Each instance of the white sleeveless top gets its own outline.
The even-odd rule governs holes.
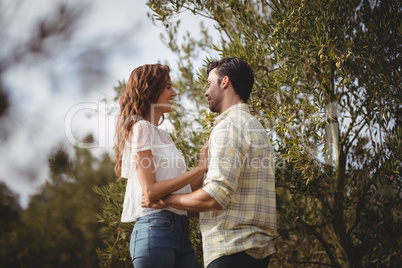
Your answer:
[[[135,155],[140,151],[151,150],[153,157],[156,181],[158,182],[170,179],[178,176],[186,172],[186,166],[184,156],[179,152],[169,134],[165,131],[160,129],[146,120],[141,120],[134,124],[129,140],[127,141],[123,152],[122,163],[121,176],[128,179],[126,189],[121,220],[123,222],[133,222],[138,218],[162,210],[158,209],[146,208],[141,208],[142,191],[136,171]],[[191,187],[189,184],[173,193],[181,193],[185,194],[191,192]],[[182,215],[187,215],[187,211],[168,207],[164,209]],[[145,166],[151,164],[144,161],[140,164]]]

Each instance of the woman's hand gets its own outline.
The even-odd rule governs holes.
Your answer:
[[[166,207],[166,206],[165,202],[161,199],[157,200],[158,201],[153,202],[147,197],[143,195],[141,202],[141,207],[151,208],[158,209],[162,209]]]
[[[199,158],[198,167],[199,167],[206,172],[207,172],[208,168],[208,157],[209,141],[207,141],[204,145],[200,151]]]

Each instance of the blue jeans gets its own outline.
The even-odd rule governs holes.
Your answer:
[[[169,211],[163,210],[137,219],[131,236],[130,245],[130,252],[133,262],[135,268],[157,268],[161,267],[172,268],[187,268],[200,267],[197,260],[189,238],[189,220],[187,216],[182,216]]]

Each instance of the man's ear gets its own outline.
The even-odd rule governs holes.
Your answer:
[[[226,88],[230,83],[230,80],[228,76],[225,76],[222,80],[221,84],[222,88]]]

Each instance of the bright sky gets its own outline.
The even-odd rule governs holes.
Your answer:
[[[90,4],[85,11],[84,19],[74,40],[65,42],[60,53],[38,63],[34,58],[30,64],[15,66],[5,73],[3,80],[10,91],[11,105],[7,124],[2,123],[10,132],[8,139],[0,145],[0,180],[5,181],[12,190],[20,194],[21,205],[26,206],[30,195],[48,178],[47,159],[53,147],[63,143],[72,148],[71,143],[87,133],[93,133],[101,144],[93,152],[111,151],[114,121],[104,115],[101,111],[111,111],[118,104],[102,101],[105,99],[112,100],[114,96],[113,86],[117,85],[117,81],[127,79],[134,68],[143,64],[169,61],[174,73],[176,66],[176,58],[160,40],[161,30],[151,22],[146,13],[150,11],[146,5],[146,0],[71,0],[66,3],[82,2]],[[57,3],[59,1],[37,0],[0,0],[0,6],[4,7],[0,17],[12,20],[5,31],[9,45],[13,46],[22,40],[32,29],[38,18],[49,12],[54,6],[48,2]],[[88,54],[81,54],[93,39],[108,51],[105,57],[105,70],[86,84],[79,83],[77,78],[84,70],[73,68],[75,63]],[[189,28],[199,24],[200,17],[195,21],[194,16],[188,16],[185,24]],[[109,37],[130,29],[130,35],[121,39]],[[15,2],[22,3],[18,8],[12,8]],[[7,53],[7,49],[2,47],[0,53]],[[90,88],[86,92],[83,87]],[[100,118],[98,111],[94,109],[100,109]]]

